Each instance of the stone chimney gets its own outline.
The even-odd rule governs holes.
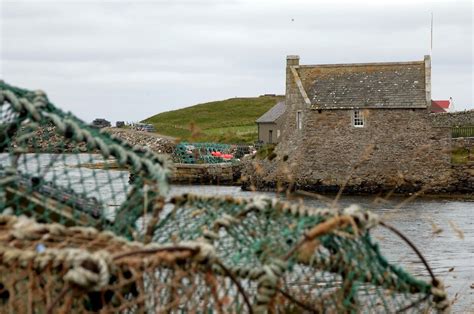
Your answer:
[[[430,113],[431,110],[431,100],[432,102],[431,95],[431,57],[430,55],[426,55],[424,56],[425,74],[425,90],[426,98],[427,108]]]
[[[290,102],[288,101],[288,97],[292,94],[292,88],[295,88],[295,84],[293,75],[290,68],[292,66],[299,66],[299,61],[300,57],[297,55],[288,55],[286,59],[287,62],[286,67],[286,100],[287,98],[286,106],[290,105]]]
[[[299,65],[299,61],[300,57],[297,55],[288,55],[287,58],[287,67],[290,66],[297,66]]]

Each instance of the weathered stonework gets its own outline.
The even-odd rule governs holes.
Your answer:
[[[465,148],[471,151],[474,151],[474,137],[464,137],[460,138],[453,138],[452,141],[452,146],[454,149],[457,148]]]
[[[465,149],[470,153],[465,163],[461,164],[453,164],[451,168],[451,180],[449,185],[445,188],[445,192],[449,193],[453,192],[470,194],[474,194],[474,137],[466,137],[462,138],[453,138],[451,144],[452,150]]]
[[[285,150],[277,146],[277,159],[274,165],[281,170],[266,173],[263,180],[268,182],[275,181],[290,181],[280,173],[284,168],[288,168],[285,172],[290,174],[296,185],[303,188],[313,190],[337,190],[347,181],[348,188],[361,192],[370,192],[394,188],[411,191],[426,187],[436,188],[447,184],[450,176],[450,128],[432,128],[425,109],[411,110],[398,109],[394,110],[380,109],[367,109],[367,125],[363,128],[354,128],[351,124],[351,112],[347,110],[315,111],[305,111],[305,124],[318,127],[308,127],[301,130],[300,139],[292,141],[299,147]],[[288,161],[283,161],[284,155],[288,155]]]
[[[429,114],[434,127],[449,127],[470,126],[474,126],[474,110],[468,110],[466,111],[455,112],[449,113],[437,113]]]
[[[253,161],[254,165],[248,165],[245,174],[247,187],[253,185],[258,189],[275,188],[281,185],[316,191],[338,191],[343,185],[348,192],[371,193],[385,191],[410,192],[424,190],[433,192],[445,190],[455,180],[451,163],[451,125],[440,124],[435,125],[429,112],[431,92],[429,57],[423,61],[385,64],[372,64],[341,66],[301,66],[295,56],[287,59],[286,84],[286,110],[282,139],[276,148],[277,158],[271,161]],[[363,112],[365,123],[364,127],[353,127],[352,116],[355,107]],[[297,127],[297,111],[301,112],[303,124],[302,130]],[[367,91],[357,89],[363,80],[370,82]],[[373,86],[383,86],[375,96],[369,93]],[[356,77],[360,81],[343,85],[346,80]],[[352,87],[352,95],[337,95],[338,92],[350,92]],[[352,86],[346,90],[340,86]]]
[[[240,177],[240,170],[239,166],[234,165],[227,163],[222,163],[220,164],[175,164],[171,178],[171,182],[175,184],[207,184],[230,185],[235,184]]]
[[[466,164],[460,165],[452,165],[452,177],[451,184],[445,188],[445,192],[451,192],[471,194],[474,192],[474,161]]]

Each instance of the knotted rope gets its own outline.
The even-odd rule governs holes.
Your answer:
[[[433,295],[433,301],[436,305],[436,309],[441,313],[450,313],[451,302],[450,301],[446,292],[443,282],[438,279],[437,280],[437,281],[433,283],[433,286],[431,290],[431,294]]]
[[[165,196],[168,190],[168,180],[171,174],[172,164],[168,157],[156,154],[147,148],[132,145],[115,137],[110,137],[112,143],[106,143],[102,138],[95,136],[86,128],[71,118],[64,118],[53,112],[40,111],[41,108],[45,108],[48,102],[45,94],[40,91],[35,92],[34,103],[25,98],[20,98],[9,90],[0,90],[0,106],[6,100],[16,112],[21,113],[25,112],[36,122],[49,121],[53,123],[59,133],[78,142],[83,142],[93,149],[97,149],[105,159],[111,156],[115,157],[120,166],[129,167],[136,172],[144,171],[147,176],[154,179],[159,188],[160,195]],[[25,136],[22,140],[26,140]]]
[[[263,195],[259,195],[252,198],[235,198],[224,196],[209,196],[187,193],[182,195],[174,197],[169,201],[177,206],[190,206],[199,202],[203,203],[235,205],[244,206],[244,209],[237,215],[244,216],[250,212],[255,211],[259,212],[270,211],[276,211],[287,214],[290,214],[296,217],[328,217],[338,215],[344,215],[351,216],[360,229],[369,229],[376,226],[379,222],[379,218],[377,214],[364,210],[359,205],[352,205],[340,211],[328,208],[311,208],[303,205],[283,201]],[[237,221],[228,214],[226,214],[214,223],[217,225],[225,226]]]
[[[0,246],[0,255],[2,258],[2,263],[7,266],[17,265],[25,268],[31,263],[36,271],[42,271],[47,265],[51,265],[55,268],[62,267],[66,267],[67,271],[63,278],[63,280],[84,289],[92,291],[98,291],[108,284],[110,276],[110,270],[111,258],[108,252],[102,251],[91,253],[85,250],[68,248],[60,249],[46,249],[39,253],[31,250],[22,250],[10,247]]]

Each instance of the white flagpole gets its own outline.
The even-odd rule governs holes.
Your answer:
[[[431,12],[431,30],[430,45],[430,55],[432,55],[433,47],[433,12]]]

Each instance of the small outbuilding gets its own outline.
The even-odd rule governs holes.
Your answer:
[[[285,112],[286,107],[285,105],[285,101],[280,101],[273,107],[259,118],[256,121],[258,128],[258,140],[266,144],[274,144],[278,143],[281,135],[283,123],[283,115]]]

